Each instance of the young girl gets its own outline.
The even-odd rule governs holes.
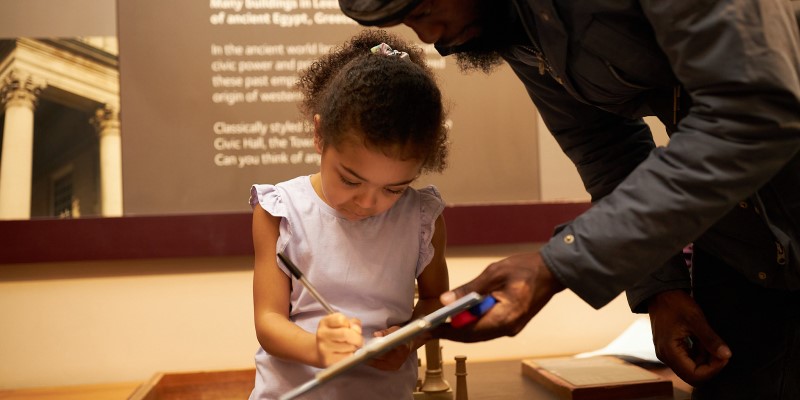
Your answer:
[[[300,109],[313,122],[315,147],[321,155],[320,172],[274,185],[254,185],[251,190],[255,254],[254,299],[256,333],[261,347],[256,355],[257,377],[250,399],[274,399],[313,378],[316,372],[352,354],[370,338],[388,334],[412,319],[441,307],[437,297],[449,288],[444,254],[445,226],[441,215],[444,205],[437,190],[431,186],[417,190],[409,187],[422,172],[442,172],[447,154],[443,101],[431,71],[426,67],[421,50],[384,31],[366,30],[315,63],[300,75],[300,87],[305,97]],[[411,399],[417,377],[416,348],[423,344],[422,338],[400,347],[367,364],[353,369],[305,395],[303,399]],[[277,251],[286,254],[337,312],[330,315],[276,258]],[[414,306],[415,279],[420,299]]]

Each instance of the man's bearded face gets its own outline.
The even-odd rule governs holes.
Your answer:
[[[477,3],[481,10],[480,15],[484,16],[478,22],[481,27],[480,35],[465,45],[464,50],[460,50],[455,54],[457,65],[462,72],[471,72],[477,69],[487,74],[503,63],[499,52],[508,46],[508,42],[512,27],[508,19],[508,1],[503,2],[482,0]]]

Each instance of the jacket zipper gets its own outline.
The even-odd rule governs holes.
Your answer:
[[[563,85],[563,80],[555,74],[552,68],[547,61],[536,39],[537,36],[532,34],[528,26],[525,22],[523,17],[522,25],[530,40],[533,47],[523,45],[522,47],[533,54],[538,62],[538,71],[540,75],[544,75],[547,71],[559,84]],[[517,1],[512,1],[513,4],[521,18],[524,15]]]
[[[777,249],[776,254],[776,262],[780,265],[785,265],[787,261],[785,249],[781,243],[776,241],[776,245]]]
[[[546,72],[556,81],[563,86],[563,79],[556,75],[553,69],[550,65],[543,53],[535,47],[527,46],[522,45],[522,48],[529,52],[535,57],[538,64],[538,71],[540,75],[544,75]]]

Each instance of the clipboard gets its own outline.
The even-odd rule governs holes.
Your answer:
[[[480,304],[487,299],[495,300],[490,296],[482,297],[475,291],[462,297],[454,302],[435,311],[421,318],[412,321],[396,331],[384,337],[375,338],[352,355],[318,372],[314,378],[282,395],[278,400],[291,400],[336,377],[358,365],[382,354],[426,331],[430,330],[444,322],[449,318]],[[488,308],[480,312],[485,312]]]

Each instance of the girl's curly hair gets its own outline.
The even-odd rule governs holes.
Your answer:
[[[363,134],[363,143],[370,148],[378,149],[388,155],[400,159],[417,159],[422,161],[422,172],[441,172],[445,168],[447,153],[447,130],[444,124],[446,113],[434,75],[425,62],[423,50],[383,30],[365,30],[331,52],[315,61],[310,67],[301,72],[298,85],[304,97],[300,106],[302,113],[311,119],[320,114],[319,134],[323,145],[340,145],[344,139],[355,134]],[[394,50],[409,53],[407,58],[371,53],[370,48],[385,42]]]

